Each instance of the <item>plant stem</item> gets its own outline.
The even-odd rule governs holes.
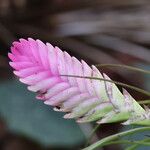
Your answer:
[[[103,145],[103,146],[115,144],[132,144],[141,145],[150,146],[150,143],[142,140],[138,141],[134,141],[124,140],[117,140],[119,141],[115,141],[109,142]],[[150,140],[150,139],[149,138],[149,140]]]
[[[92,79],[96,80],[100,80],[108,82],[114,83],[121,86],[129,88],[141,93],[146,95],[149,96],[150,96],[150,92],[147,91],[137,87],[131,85],[116,81],[112,80],[110,80],[102,78],[93,77],[85,76],[70,75],[60,75],[63,76],[72,77],[79,78]]]
[[[85,145],[85,147],[89,145],[88,144],[90,143],[90,141],[98,128],[101,126],[99,124],[95,126],[90,135]]]

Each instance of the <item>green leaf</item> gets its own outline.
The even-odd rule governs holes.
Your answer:
[[[26,86],[25,86],[19,82],[14,80],[10,80],[10,81],[1,82],[0,85],[0,113],[6,122],[8,126],[11,131],[20,134],[22,134],[44,145],[49,146],[47,145],[72,146],[84,142],[85,138],[85,137],[77,123],[73,120],[68,120],[64,121],[63,117],[63,113],[56,112],[49,106],[45,106],[42,101],[37,101],[34,94],[26,90]]]
[[[105,144],[113,141],[116,140],[120,139],[120,138],[125,136],[134,134],[140,132],[146,131],[150,131],[150,127],[139,127],[141,128],[137,128],[126,131],[112,135],[102,139],[99,141],[83,149],[84,150],[93,150],[99,147],[99,148],[104,146]]]
[[[144,143],[148,143],[150,146],[150,138],[146,138],[146,139],[139,141],[142,143],[137,143],[133,144],[125,149],[126,150],[135,150],[140,146],[144,145]]]
[[[150,71],[148,70],[146,70],[144,69],[131,66],[118,64],[97,64],[94,66],[99,67],[114,67],[123,69],[127,69],[133,71],[139,72],[143,73],[150,74]]]

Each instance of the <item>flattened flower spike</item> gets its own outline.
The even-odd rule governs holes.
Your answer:
[[[70,77],[69,75],[77,76],[85,76],[101,78],[112,80],[108,76],[104,74],[102,75],[99,71],[95,66],[90,67],[86,62],[82,60],[80,61],[74,57],[70,56],[67,52],[61,50],[57,47],[53,47],[51,44],[47,43],[45,44],[41,41],[28,38],[28,40],[22,39],[12,44],[11,51],[8,55],[11,61],[9,64],[14,70],[14,74],[19,77],[19,80],[23,83],[28,85],[28,90],[38,93],[37,94],[36,98],[42,100],[47,105],[54,106],[54,111],[60,111],[68,113],[63,118],[75,118],[79,122],[84,122],[97,121],[97,123],[108,123],[120,121],[127,121],[123,124],[139,124],[137,123],[148,125],[150,124],[150,116],[146,114],[150,110],[144,110],[131,96],[128,92],[124,90],[123,95],[119,90],[115,84],[107,82],[100,80],[96,80],[84,78]],[[68,75],[69,76],[65,76],[61,75]]]

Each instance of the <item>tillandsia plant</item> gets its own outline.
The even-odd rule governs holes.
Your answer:
[[[67,112],[63,117],[67,119],[74,118],[79,122],[90,122],[95,121],[99,124],[106,123],[121,122],[125,125],[133,124],[140,125],[150,125],[150,109],[147,107],[144,108],[140,106],[132,96],[131,96],[124,88],[122,94],[118,88],[106,74],[101,74],[98,69],[94,66],[89,66],[86,62],[82,60],[80,61],[74,57],[70,56],[66,51],[63,51],[57,47],[53,47],[51,44],[47,43],[45,44],[41,41],[28,38],[28,40],[22,39],[16,42],[14,42],[11,48],[11,53],[7,54],[11,60],[10,65],[15,70],[14,74],[19,77],[20,81],[28,85],[28,90],[38,93],[37,94],[36,98],[41,100],[47,105],[54,106],[54,111],[58,111]]]

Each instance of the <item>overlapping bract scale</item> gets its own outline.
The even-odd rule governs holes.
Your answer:
[[[64,52],[57,47],[53,47],[50,43],[44,44],[42,41],[29,38],[27,39],[29,40],[21,39],[17,42],[14,42],[11,48],[11,53],[7,54],[11,60],[10,65],[14,70],[14,74],[19,77],[20,81],[28,85],[28,90],[38,93],[37,94],[36,98],[44,101],[45,104],[53,106],[55,111],[68,112],[63,118],[75,118],[79,122],[85,122],[96,121],[99,123],[106,123],[120,121],[126,121],[125,124],[129,124],[138,122],[142,122],[144,120],[149,121],[149,117],[144,109],[130,96],[128,92],[124,90],[124,94],[121,93],[115,84],[107,82],[100,80],[95,80],[87,78],[81,78],[66,76],[61,76],[64,75],[85,76],[101,78],[112,80],[108,76],[104,74],[102,75],[99,71],[95,66],[90,67],[86,62],[77,60],[75,57],[71,57],[67,52]],[[136,116],[140,116],[139,119],[134,120],[134,118],[139,118]],[[145,118],[143,119],[144,114]]]

